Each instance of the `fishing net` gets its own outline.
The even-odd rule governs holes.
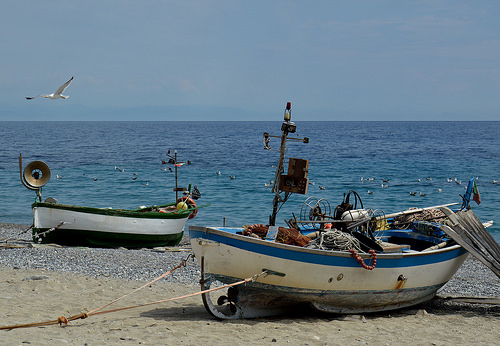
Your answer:
[[[279,227],[277,236],[275,241],[279,243],[304,247],[312,240],[308,237],[303,235],[298,231],[296,229],[292,228]],[[257,238],[265,238],[267,234],[269,229],[269,225],[257,224],[252,225],[247,225],[243,226],[244,230],[243,234],[249,236]]]
[[[277,234],[276,242],[282,243],[290,245],[294,245],[303,247],[307,245],[311,240],[310,238],[301,234],[300,232],[293,228],[289,228],[279,227],[278,236]]]
[[[442,223],[446,217],[444,213],[441,210],[433,208],[435,209],[428,209],[413,213],[406,214],[394,217],[395,224],[397,224],[398,228],[403,229],[412,227],[413,222],[420,221],[430,221],[438,223]]]

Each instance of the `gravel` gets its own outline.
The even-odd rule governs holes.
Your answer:
[[[35,245],[31,238],[31,231],[26,231],[29,227],[28,225],[8,224],[0,224],[0,266],[15,269],[45,270],[72,273],[92,277],[108,277],[132,280],[149,281],[154,279],[180,264],[192,253],[187,236],[184,237],[179,245],[175,247],[165,247],[149,249],[101,248],[77,247],[66,247],[51,245]],[[180,268],[162,280],[166,282],[175,282],[185,284],[198,285],[201,274],[197,262],[193,259],[189,259],[184,268]]]
[[[178,246],[149,249],[129,249],[119,248],[115,249],[103,248],[71,247],[62,247],[51,245],[33,245],[28,225],[8,224],[0,224],[0,266],[15,269],[46,270],[71,273],[93,277],[108,277],[132,280],[150,281],[178,265],[192,253],[187,235]],[[442,296],[465,296],[500,297],[500,280],[489,268],[470,255],[464,264],[450,281],[438,293]],[[163,280],[167,282],[173,282],[197,286],[200,279],[200,268],[195,259],[189,259],[185,267],[177,270]]]

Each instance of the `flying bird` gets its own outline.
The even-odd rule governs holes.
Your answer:
[[[55,92],[51,94],[44,94],[33,97],[26,97],[27,100],[30,100],[38,97],[42,97],[49,98],[54,100],[55,99],[61,98],[65,99],[69,97],[69,96],[62,95],[62,94],[72,81],[74,77],[71,77],[71,79],[65,83]]]

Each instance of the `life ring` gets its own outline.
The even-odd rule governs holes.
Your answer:
[[[196,204],[192,198],[185,196],[182,197],[180,197],[177,201],[177,203],[184,202],[186,202],[189,206],[189,208],[196,208]],[[198,209],[194,209],[192,213],[189,215],[188,219],[192,219],[193,218],[197,215]]]

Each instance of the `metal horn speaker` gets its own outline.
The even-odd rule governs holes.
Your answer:
[[[24,168],[23,173],[23,178],[26,183],[30,186],[34,188],[39,188],[45,185],[49,182],[51,176],[51,172],[49,166],[45,162],[41,161],[32,161]]]

